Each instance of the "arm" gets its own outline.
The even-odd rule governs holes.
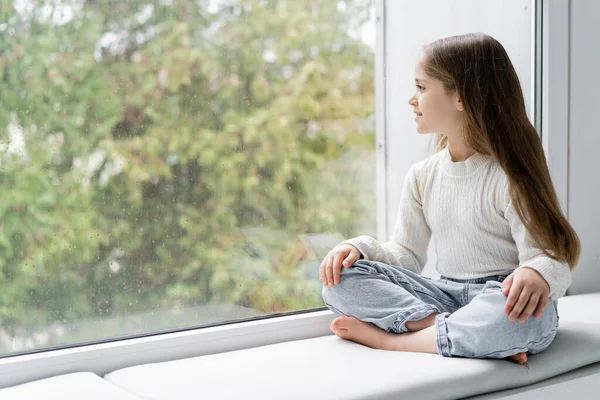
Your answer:
[[[390,241],[382,243],[371,237],[364,235],[344,241],[340,244],[348,243],[354,246],[360,251],[362,258],[369,260],[382,262],[389,265],[398,265],[420,274],[425,266],[427,258],[427,249],[431,234],[430,229],[426,222],[423,212],[421,198],[414,164],[407,173],[403,186],[393,235]]]
[[[557,261],[549,257],[536,247],[532,240],[530,235],[521,221],[513,206],[510,200],[505,210],[504,214],[510,224],[511,232],[517,246],[519,255],[519,266],[515,271],[521,268],[528,267],[538,272],[546,281],[550,288],[550,296],[554,301],[563,296],[571,283],[571,272],[568,264]]]

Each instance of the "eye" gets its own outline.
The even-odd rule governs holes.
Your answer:
[[[422,86],[423,85],[418,84],[416,84],[417,89],[422,90],[426,89]]]

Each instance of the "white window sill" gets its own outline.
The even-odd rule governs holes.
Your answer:
[[[337,316],[328,310],[322,310],[297,314],[195,329],[171,333],[159,334],[137,338],[118,340],[104,343],[84,345],[63,349],[42,351],[31,354],[8,356],[0,359],[0,388],[6,387],[61,374],[84,371],[93,372],[100,376],[118,369],[142,364],[172,360],[231,351],[296,340],[300,340],[332,334],[329,328],[331,321]]]

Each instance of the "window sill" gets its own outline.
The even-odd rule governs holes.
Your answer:
[[[6,387],[62,374],[84,371],[93,372],[100,376],[115,370],[137,365],[225,352],[296,340],[312,338],[331,334],[329,327],[335,316],[330,310],[323,310],[297,314],[195,329],[183,331],[74,347],[56,350],[48,350],[30,354],[10,356],[0,359],[0,388]]]

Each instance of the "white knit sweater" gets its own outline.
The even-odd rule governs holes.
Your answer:
[[[469,279],[510,272],[527,265],[539,272],[549,284],[551,297],[555,300],[564,295],[571,282],[571,274],[568,264],[558,262],[548,257],[535,246],[513,207],[508,189],[508,178],[498,163],[490,156],[476,154],[461,162],[453,162],[447,147],[438,153],[412,166],[406,176],[403,187],[393,236],[384,244],[369,236],[359,236],[340,243],[350,243],[359,249],[365,259],[401,266],[421,274],[426,263],[428,244],[432,236],[437,256],[436,270],[442,275],[457,279]]]

